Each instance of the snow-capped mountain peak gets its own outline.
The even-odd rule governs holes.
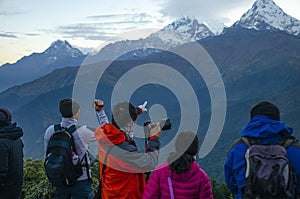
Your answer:
[[[132,40],[124,40],[109,44],[102,48],[97,54],[101,53],[103,58],[110,59],[112,52],[117,54],[121,54],[125,51],[129,52],[135,49],[141,49],[140,51],[129,55],[128,57],[132,56],[137,57],[141,57],[146,56],[150,54],[160,52],[160,49],[167,50],[174,47],[181,45],[185,43],[196,41],[207,37],[216,35],[203,23],[199,23],[197,19],[192,18],[188,17],[182,17],[158,31],[149,35],[146,39]],[[127,57],[123,58],[127,60]]]
[[[76,48],[74,48],[66,41],[58,40],[54,42],[53,42],[48,49],[46,49],[44,53],[50,55],[61,55],[68,54],[72,56],[72,57],[76,57],[83,56],[82,52]]]
[[[300,21],[288,15],[278,6],[277,6],[273,0],[257,0],[253,5],[251,9],[242,16],[240,20],[232,26],[239,26],[245,28],[260,30],[281,30],[293,35],[300,35]]]
[[[199,40],[206,37],[211,36],[215,35],[214,34],[204,23],[199,23],[197,19],[188,17],[183,17],[179,19],[168,25],[161,30],[164,31],[174,31],[181,34],[185,37],[187,37],[191,39],[192,40]]]

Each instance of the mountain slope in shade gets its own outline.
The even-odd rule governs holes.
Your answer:
[[[250,29],[263,30],[280,30],[293,35],[300,35],[300,21],[286,14],[280,7],[275,4],[273,0],[257,0],[253,5],[251,9],[242,16],[240,20],[235,23],[232,27],[241,27]]]
[[[43,76],[57,69],[72,66],[79,66],[85,58],[86,56],[79,51],[78,49],[74,48],[66,41],[57,40],[51,44],[51,46],[41,53],[34,53],[21,59],[13,64],[5,64],[0,67],[0,92],[5,90],[11,87],[16,85],[20,85],[31,81]]]
[[[50,92],[54,90],[68,86],[73,85],[79,67],[67,67],[62,69],[58,69],[46,75],[31,82],[26,83],[20,86],[14,86],[1,93],[0,94],[0,103],[2,107],[9,107],[10,111],[15,111],[25,104],[26,104],[41,95],[45,93]]]

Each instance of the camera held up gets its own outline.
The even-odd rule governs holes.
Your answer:
[[[170,119],[168,118],[164,119],[163,119],[157,123],[158,122],[154,122],[148,121],[144,122],[144,127],[145,137],[150,137],[150,133],[151,129],[157,126],[158,123],[159,125],[161,130],[170,130],[172,125]]]

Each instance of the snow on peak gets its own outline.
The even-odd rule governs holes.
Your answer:
[[[144,39],[134,40],[126,40],[120,41],[107,45],[101,49],[100,49],[99,53],[102,53],[102,57],[109,59],[111,56],[112,52],[119,53],[119,52],[123,53],[125,51],[129,52],[135,49],[141,49],[141,51],[134,53],[133,57],[134,56],[144,56],[161,51],[161,49],[166,50],[181,45],[185,43],[191,42],[215,35],[204,23],[199,23],[197,19],[192,18],[188,17],[182,17],[157,32],[153,33]]]
[[[183,35],[184,37],[189,38],[193,41],[198,40],[205,38],[209,36],[213,36],[215,34],[203,23],[199,23],[197,19],[188,17],[183,17],[179,19],[168,25],[161,30],[164,31],[174,31]]]
[[[62,41],[63,40],[58,40],[51,43],[50,47],[43,53],[55,56],[60,55],[58,56],[62,56],[68,54],[72,56],[73,57],[78,57],[83,55],[81,51],[77,49],[72,47],[66,40]]]
[[[52,47],[55,48],[59,48],[63,46],[65,46],[69,48],[73,48],[72,47],[66,40],[63,41],[58,39],[58,40],[55,41],[51,43],[50,48]]]
[[[293,35],[300,35],[300,21],[288,15],[278,6],[277,6],[273,0],[258,0],[253,4],[252,8],[245,13],[238,22],[237,22],[232,26],[240,26],[244,28],[254,29],[259,30],[281,30]]]

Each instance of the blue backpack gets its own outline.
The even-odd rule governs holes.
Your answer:
[[[74,125],[68,128],[63,128],[59,123],[53,126],[55,131],[49,141],[47,146],[46,157],[44,162],[44,166],[46,171],[46,174],[50,182],[55,186],[61,187],[64,186],[68,186],[72,185],[76,183],[78,178],[82,175],[82,165],[80,160],[78,157],[75,146],[74,139],[72,133],[76,130],[76,126]]]
[[[245,157],[247,165],[246,168],[246,184],[243,193],[243,199],[293,199],[297,198],[296,193],[297,186],[296,185],[297,178],[294,169],[290,163],[287,154],[286,148],[295,141],[292,139],[288,139],[283,141],[275,145],[262,145],[258,139],[242,137],[242,141],[246,144],[248,148]]]

